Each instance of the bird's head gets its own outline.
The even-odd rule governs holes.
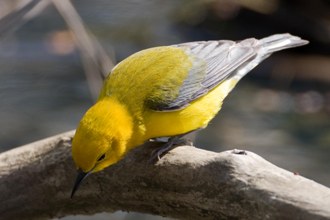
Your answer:
[[[72,192],[72,196],[82,181],[88,174],[100,171],[109,166],[118,162],[127,152],[127,144],[132,134],[133,125],[132,120],[125,107],[115,100],[107,99],[99,101],[92,107],[88,110],[81,120],[72,142],[72,156],[78,170],[78,174],[74,188]]]

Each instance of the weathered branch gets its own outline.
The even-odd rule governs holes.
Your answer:
[[[0,208],[1,219],[39,219],[63,216],[70,214],[90,214],[105,211],[111,212],[117,210],[137,211],[184,219],[330,219],[330,189],[305,178],[277,167],[251,152],[245,154],[238,154],[231,151],[216,153],[187,146],[178,147],[171,151],[155,164],[147,163],[151,152],[154,148],[150,146],[145,146],[138,148],[129,154],[124,160],[102,172],[94,174],[87,178],[73,199],[69,198],[72,185],[76,175],[70,152],[70,142],[73,132],[66,133],[11,150],[0,155],[0,189],[1,193]]]

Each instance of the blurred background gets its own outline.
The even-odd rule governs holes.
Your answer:
[[[75,128],[85,111],[94,103],[103,78],[113,65],[133,53],[149,47],[192,41],[223,39],[240,40],[251,37],[260,38],[273,34],[287,32],[311,41],[309,45],[280,52],[267,59],[242,80],[225,101],[222,111],[212,122],[207,129],[200,132],[194,145],[217,152],[236,148],[253,151],[274,164],[330,187],[330,13],[330,1],[324,0],[164,0],[100,0],[96,1],[80,0],[1,0],[0,6],[0,151],[2,152],[27,143],[70,130]],[[113,214],[102,214],[86,217],[67,217],[63,219],[162,219],[164,218],[134,213],[117,212]]]

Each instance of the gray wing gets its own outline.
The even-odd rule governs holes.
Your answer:
[[[219,41],[195,42],[173,45],[173,46],[182,48],[193,57],[193,66],[183,83],[179,91],[179,94],[174,99],[158,100],[155,106],[158,106],[153,110],[166,111],[174,111],[184,108],[193,101],[204,95],[209,91],[224,81],[227,77],[234,77],[238,80],[246,74],[262,61],[274,52],[290,48],[304,45],[309,42],[298,37],[285,33],[270,36],[259,40],[251,38],[235,43],[237,42],[223,40]]]
[[[188,104],[202,96],[225,80],[228,77],[235,73],[235,72],[241,65],[254,58],[256,54],[254,47],[248,46],[243,46],[232,41],[226,41],[221,41],[194,42],[175,45],[174,46],[182,48],[193,57],[193,66],[180,89],[177,97],[173,100],[167,101],[167,103],[163,103],[153,110],[164,111],[172,111],[181,109],[187,106]]]

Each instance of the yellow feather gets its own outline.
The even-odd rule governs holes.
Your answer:
[[[81,120],[72,143],[72,155],[77,167],[86,172],[92,171],[95,172],[104,168],[120,160],[126,152],[127,141],[131,138],[133,129],[133,123],[132,118],[128,112],[126,107],[118,102],[117,99],[105,97],[97,102],[94,106],[89,109]],[[103,163],[95,163],[101,154],[107,154],[107,155]]]
[[[72,147],[73,158],[77,167],[85,173],[97,172],[119,161],[131,149],[140,145],[151,138],[180,135],[206,126],[221,108],[224,99],[242,77],[264,59],[274,52],[283,49],[304,45],[309,42],[288,34],[278,34],[260,40],[252,39],[247,39],[238,43],[227,41],[218,41],[190,43],[179,45],[151,48],[132,55],[117,65],[105,81],[97,103],[89,109],[80,122],[73,140]],[[82,179],[78,176],[78,184]],[[76,184],[73,193],[77,186]]]
[[[154,111],[150,110],[145,112],[144,116],[146,123],[146,132],[143,138],[145,140],[156,137],[161,137],[174,136],[179,134],[183,134],[197,129],[206,127],[209,122],[217,113],[221,108],[222,103],[224,99],[236,84],[238,80],[231,79],[222,83],[214,89],[207,94],[189,104],[189,106],[183,109],[178,111],[162,112]]]
[[[106,96],[114,96],[128,107],[132,114],[139,118],[143,110],[144,101],[148,98],[151,99],[156,99],[163,96],[163,92],[160,88],[164,85],[167,85],[167,89],[171,91],[170,96],[174,97],[178,94],[180,87],[187,75],[192,65],[191,57],[188,56],[182,49],[168,46],[166,47],[158,47],[145,50],[138,52],[127,58],[120,63],[114,68],[105,82],[99,98],[100,99]]]
[[[151,138],[177,135],[205,127],[220,109],[223,100],[236,83],[236,80],[227,80],[205,95],[189,104],[186,108],[175,111],[157,111],[147,108],[145,101],[149,99],[159,100],[167,95],[170,100],[176,97],[193,64],[193,59],[184,50],[174,47],[159,47],[142,51],[131,56],[116,66],[106,80],[97,102],[85,115],[81,121],[73,141],[73,157],[78,167],[86,172],[91,170],[98,171],[120,160],[128,150],[138,146]],[[98,157],[105,152],[107,156],[103,163],[96,163]],[[166,84],[166,91],[161,88]]]

